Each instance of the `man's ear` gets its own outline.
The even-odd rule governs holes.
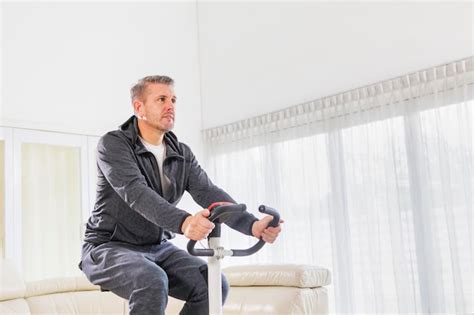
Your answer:
[[[140,117],[145,113],[142,113],[143,109],[143,102],[137,99],[135,99],[132,103],[133,108],[135,115],[136,115]]]

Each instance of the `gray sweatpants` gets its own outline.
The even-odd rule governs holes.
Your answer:
[[[180,314],[209,315],[208,301],[207,272],[207,265],[204,260],[190,255],[169,242],[165,242],[159,245],[138,246],[120,242],[107,242],[97,246],[87,243],[83,245],[81,268],[91,282],[105,290],[108,290],[129,301],[130,315],[141,314],[145,315],[158,314],[164,314],[168,299],[168,295],[186,301]],[[223,275],[222,294],[224,303],[229,288],[226,280]]]

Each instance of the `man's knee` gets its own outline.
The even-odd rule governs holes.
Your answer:
[[[199,296],[202,298],[208,299],[208,270],[206,265],[204,269],[203,267],[201,271],[203,277],[204,277],[206,285],[204,288],[204,286],[200,288]],[[226,301],[230,288],[227,280],[224,274],[222,272],[221,274],[222,304]]]
[[[130,301],[138,301],[147,300],[153,298],[158,303],[166,302],[168,294],[168,278],[166,273],[162,269],[155,265],[147,262],[143,262],[140,264],[135,264],[128,266],[121,271],[112,275],[108,275],[110,279],[105,287],[105,288],[122,297]]]
[[[222,303],[223,305],[226,300],[230,289],[228,282],[223,273],[222,276],[221,285],[222,299]],[[207,286],[200,286],[195,292],[195,296],[199,297],[200,300],[208,300],[208,290],[209,292],[207,281],[206,282]]]
[[[145,288],[160,289],[164,289],[168,292],[168,277],[165,271],[160,268],[154,268],[149,270],[138,268],[137,270],[131,271],[132,275],[131,276],[134,280],[134,288]]]
[[[226,301],[230,288],[227,280],[223,273],[222,276],[222,303],[224,303]]]
[[[137,271],[133,272],[136,276],[133,285],[132,292],[128,298],[130,305],[130,309],[135,311],[135,309],[140,310],[143,306],[145,310],[155,309],[152,311],[158,313],[166,307],[168,299],[168,278],[165,272],[160,269],[156,269],[151,272],[144,272],[137,276]],[[141,313],[149,313],[148,311],[138,312]]]

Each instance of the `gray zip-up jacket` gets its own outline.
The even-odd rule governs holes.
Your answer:
[[[153,154],[147,150],[139,139],[136,116],[132,116],[118,130],[107,133],[100,139],[97,148],[97,158],[98,174],[96,204],[86,226],[85,241],[96,245],[110,241],[117,241],[140,245],[160,244],[164,239],[174,238],[174,233],[181,233],[181,225],[190,214],[176,206],[186,189],[201,207],[206,208],[214,202],[221,201],[235,202],[227,193],[213,184],[198,163],[189,147],[178,141],[174,133],[168,132],[163,136],[166,147],[166,154],[163,164],[163,171],[170,181],[170,186],[164,193],[162,189],[157,162]],[[251,236],[251,226],[258,219],[247,211],[227,222],[230,227]]]

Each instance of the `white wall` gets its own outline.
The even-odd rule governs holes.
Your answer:
[[[199,82],[196,6],[195,2],[149,2],[136,4],[121,2],[98,3],[94,2],[55,2],[18,3],[12,2],[0,2],[1,18],[1,71],[0,126],[6,126],[94,135],[101,135],[116,128],[132,114],[128,91],[138,78],[152,74],[166,74],[175,79],[175,90],[178,96],[177,115],[175,130],[180,140],[190,145],[198,158],[202,155],[201,126],[201,108]],[[201,210],[186,193],[179,206],[191,212]],[[179,236],[175,243],[184,247],[186,240]]]
[[[199,2],[198,8],[203,112],[203,127],[208,128],[276,110],[411,72],[473,55],[472,18],[472,2],[454,3],[446,1],[441,3],[419,2],[404,3],[388,2],[366,2],[338,3],[307,1],[292,3],[288,1],[254,3],[247,1],[235,2]]]
[[[386,2],[334,3],[305,1],[296,3],[286,2],[198,2],[177,2],[150,1],[137,4],[122,2],[19,2],[7,1],[0,5],[2,12],[1,80],[0,125],[45,129],[99,135],[115,127],[131,113],[127,92],[134,81],[147,74],[168,74],[175,78],[179,102],[176,130],[181,139],[192,145],[199,157],[202,150],[199,130],[253,116],[393,77],[413,71],[472,55],[472,3]]]
[[[201,126],[201,110],[199,84],[196,20],[196,5],[192,2],[148,2],[139,4],[120,2],[103,3],[97,2],[56,2],[16,3],[12,1],[1,4],[3,9],[2,24],[2,66],[3,96],[0,101],[3,107],[2,125],[99,135],[116,128],[132,114],[129,98],[129,89],[136,80],[148,74],[167,74],[176,80],[175,88],[179,99],[177,115],[176,131],[181,140],[190,144],[198,154],[202,150],[199,130]]]

